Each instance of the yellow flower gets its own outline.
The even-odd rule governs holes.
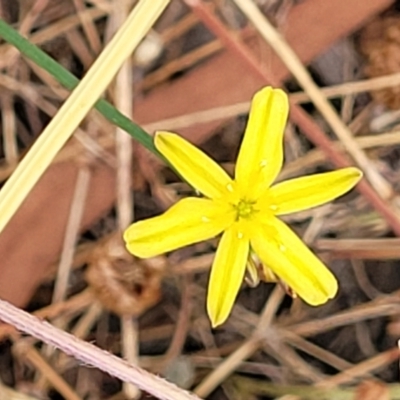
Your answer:
[[[338,288],[335,277],[286,224],[276,217],[321,205],[347,192],[358,182],[362,174],[357,168],[350,168],[293,179],[271,186],[281,169],[283,162],[283,134],[288,112],[288,97],[282,90],[266,87],[256,93],[252,101],[249,119],[237,161],[234,180],[216,163],[200,150],[176,134],[158,131],[155,138],[156,147],[185,180],[201,193],[203,198],[191,197],[182,199],[162,215],[132,224],[124,234],[127,248],[132,254],[144,258],[150,257],[214,237],[222,233],[210,274],[207,301],[207,310],[213,326],[219,325],[227,319],[244,278],[246,267],[254,269],[249,261],[250,251],[255,252],[265,267],[265,274],[270,275],[269,269],[305,301],[312,305],[319,305],[334,297]],[[250,275],[254,275],[255,271],[250,271]]]

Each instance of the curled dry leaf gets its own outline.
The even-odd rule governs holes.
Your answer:
[[[98,299],[105,308],[119,315],[129,315],[138,316],[157,303],[160,297],[160,291],[161,281],[166,260],[162,257],[156,257],[145,260],[138,260],[127,252],[119,237],[113,236],[93,253],[86,275],[86,280]]]

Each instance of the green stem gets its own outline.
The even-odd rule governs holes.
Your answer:
[[[53,59],[36,46],[23,37],[3,20],[0,18],[0,37],[15,47],[26,57],[45,70],[55,78],[61,85],[70,90],[74,89],[80,81],[75,76],[59,64]],[[95,108],[107,119],[111,122],[127,132],[136,140],[154,154],[163,160],[164,159],[154,146],[153,138],[139,126],[134,123],[128,118],[121,113],[106,100],[100,99],[95,104]]]

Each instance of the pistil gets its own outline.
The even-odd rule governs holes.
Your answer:
[[[241,199],[235,206],[237,214],[236,219],[237,220],[241,219],[239,218],[247,219],[251,218],[251,217],[254,213],[258,211],[253,206],[257,203],[254,201],[250,201],[245,199]]]

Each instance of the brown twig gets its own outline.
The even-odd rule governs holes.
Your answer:
[[[190,319],[192,307],[192,275],[189,274],[182,277],[182,284],[181,305],[173,336],[168,349],[165,355],[164,360],[164,368],[172,362],[174,358],[178,357],[182,351],[185,341],[190,325]]]
[[[355,379],[366,375],[375,370],[381,369],[383,367],[399,359],[400,355],[400,349],[397,347],[395,347],[379,354],[356,365],[344,371],[321,382],[316,386],[326,388],[331,388],[341,384],[350,383]]]
[[[336,328],[366,320],[384,316],[397,315],[400,311],[400,302],[399,293],[395,292],[394,294],[373,300],[373,301],[356,306],[348,310],[343,311],[327,317],[292,325],[290,327],[285,327],[285,330],[289,330],[294,333],[303,337],[315,335]]]
[[[39,372],[54,386],[54,388],[62,394],[66,400],[82,400],[74,390],[48,363],[40,354],[37,350],[24,341],[18,341],[14,346],[17,354],[24,359],[25,359],[34,366],[37,370]]]
[[[265,337],[265,332],[271,323],[280,304],[283,298],[284,294],[280,286],[276,286],[273,294],[269,297],[262,313],[259,319],[257,327],[251,337],[243,342],[243,344],[223,361],[194,389],[195,393],[202,397],[206,397],[225,379],[232,373],[241,362],[249,358],[262,344]]]
[[[133,204],[134,200],[131,185],[132,156],[133,148],[132,138],[128,135],[120,128],[116,128],[116,153],[118,162],[116,192],[117,190],[117,216],[118,230],[122,233],[129,225],[132,221],[133,217]],[[132,65],[131,59],[126,59],[116,77],[115,94],[115,100],[117,108],[128,117],[132,119],[133,101],[132,90],[133,86]],[[131,315],[122,315],[121,320],[122,352],[125,359],[132,364],[137,365],[139,356],[138,331],[137,316]],[[125,21],[129,14],[129,10],[132,5],[132,0],[123,0],[118,3],[112,15],[110,27],[112,31],[117,31],[120,25]],[[136,399],[140,397],[140,392],[136,386],[124,383],[123,388],[123,392],[127,398]]]

